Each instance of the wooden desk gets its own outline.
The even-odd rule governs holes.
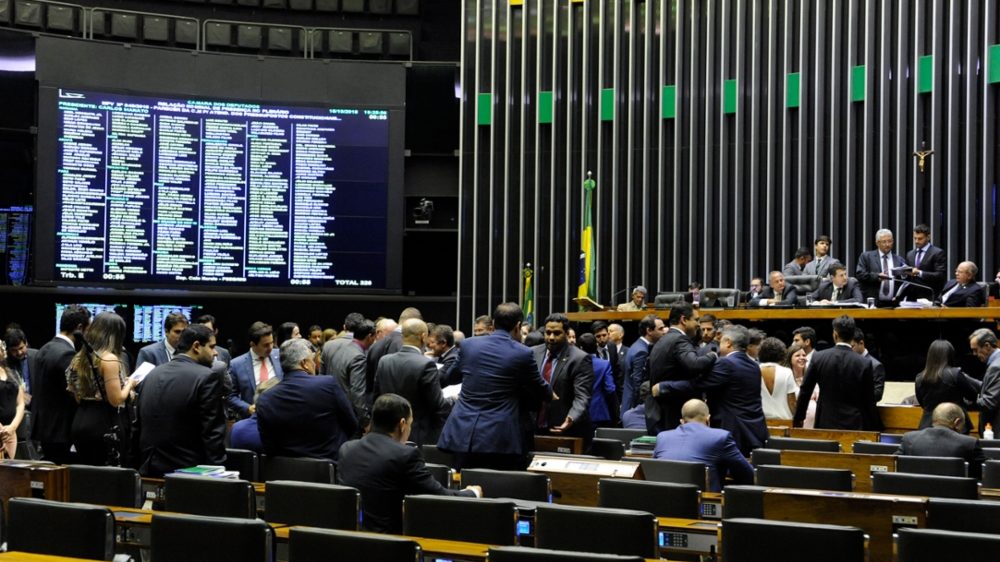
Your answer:
[[[357,531],[358,533],[367,534],[379,537],[390,536],[412,540],[421,545],[425,559],[432,559],[436,557],[473,561],[486,560],[488,550],[491,545],[479,543],[415,537],[400,535],[387,535]],[[275,529],[275,538],[280,543],[287,543],[291,529],[297,527],[283,527]]]
[[[683,554],[710,555],[718,552],[721,539],[721,526],[718,522],[693,519],[658,517],[658,538],[661,554],[665,559],[668,554]]]
[[[68,501],[68,469],[64,466],[60,466],[42,462],[15,460],[0,460],[0,498],[5,519],[8,514],[7,509],[7,501],[13,497],[31,497],[57,501]]]
[[[1000,307],[962,308],[896,309],[869,309],[852,307],[838,308],[762,308],[701,309],[702,314],[710,312],[718,318],[733,321],[802,320],[833,319],[845,314],[857,320],[944,320],[955,319],[993,321],[1000,321]],[[661,309],[646,308],[646,310],[633,312],[603,311],[565,313],[571,322],[592,322],[596,320],[615,321],[638,321],[648,314],[655,314],[666,321],[669,315],[669,308]]]
[[[793,428],[788,429],[788,437],[797,438],[831,440],[838,441],[841,446],[841,451],[849,453],[853,452],[853,443],[857,441],[879,441],[879,432],[869,431],[833,430],[821,429]]]
[[[878,410],[884,428],[882,433],[899,434],[917,430],[924,410],[918,406],[888,405],[879,405]],[[970,431],[970,435],[978,437],[979,416],[980,412],[976,411],[968,411],[972,424]]]
[[[871,492],[871,472],[896,472],[896,457],[892,455],[869,454],[782,450],[781,455],[781,465],[802,467],[844,469],[851,470],[855,477],[854,486],[855,491],[864,493]]]
[[[764,492],[763,513],[765,519],[783,521],[854,526],[863,529],[870,537],[869,550],[872,562],[893,562],[893,531],[900,526],[922,528],[926,526],[926,497],[816,491],[812,490],[770,489]]]
[[[574,437],[547,435],[536,435],[534,438],[534,452],[553,452],[563,454],[574,454],[578,455],[583,453],[583,439],[578,437]]]
[[[53,555],[48,555],[28,553],[24,552],[9,551],[0,553],[0,561],[5,562],[93,562],[86,559]]]

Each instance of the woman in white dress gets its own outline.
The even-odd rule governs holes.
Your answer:
[[[761,398],[764,415],[768,419],[792,420],[796,406],[796,396],[798,389],[792,370],[780,364],[785,360],[786,348],[783,342],[777,338],[767,337],[760,345],[759,355],[761,374]]]

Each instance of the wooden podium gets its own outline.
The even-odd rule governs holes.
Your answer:
[[[538,454],[534,456],[527,471],[547,474],[551,481],[552,496],[555,503],[567,505],[598,506],[598,481],[603,478],[643,479],[640,464],[636,462],[609,461],[601,459],[577,458]]]
[[[5,515],[7,514],[7,501],[13,497],[31,497],[57,501],[68,501],[68,469],[64,466],[41,462],[20,460],[2,460],[0,464],[0,498],[2,502]]]

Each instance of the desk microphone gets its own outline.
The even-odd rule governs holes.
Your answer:
[[[933,288],[927,285],[913,281],[907,278],[892,277],[891,280],[902,283],[902,284],[896,293],[895,298],[898,299],[903,292],[910,286],[918,287],[924,289],[929,292],[929,296],[934,300],[935,292]],[[935,304],[940,304],[939,302],[935,302]]]
[[[612,294],[611,299],[612,306],[616,303],[616,297],[625,293],[629,293],[634,289],[636,285],[629,284],[623,289]]]

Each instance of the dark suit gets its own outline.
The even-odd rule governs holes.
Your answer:
[[[603,349],[604,356],[602,353],[602,348],[599,347],[596,357],[608,360],[612,371],[612,379],[617,389],[622,387],[623,381],[623,371],[622,366],[617,348],[609,339]],[[614,417],[617,419],[617,410]]]
[[[32,404],[33,418],[32,439],[41,442],[45,459],[60,464],[68,464],[71,439],[71,425],[77,409],[77,404],[72,394],[67,391],[66,371],[75,355],[74,347],[67,341],[59,337],[55,337],[39,349],[36,358],[35,372],[31,374],[33,395]]]
[[[546,409],[545,423],[548,428],[554,428],[564,423],[566,416],[574,421],[565,434],[585,438],[593,438],[593,430],[589,418],[589,409],[594,377],[592,357],[579,348],[568,344],[554,354],[550,382],[553,393],[560,398],[549,403]],[[544,365],[547,355],[546,345],[542,344],[532,348],[538,371],[544,374]]]
[[[223,406],[223,375],[196,362],[187,355],[180,354],[171,361],[152,370],[137,388],[138,398],[136,409],[140,448],[140,472],[145,476],[158,477],[175,470],[200,464],[222,465],[226,458],[224,439],[226,430],[226,421]]]
[[[216,359],[226,364],[227,369],[231,363],[232,359],[231,352],[226,348],[220,346],[216,346],[215,350],[217,355]]]
[[[442,364],[438,370],[439,374],[439,381],[442,387],[450,386],[461,383],[461,376],[456,367],[461,353],[460,347],[456,345],[447,350],[442,356],[437,358],[437,363]]]
[[[641,338],[633,343],[628,352],[623,363],[623,384],[621,410],[623,412],[631,409],[639,403],[639,388],[642,382],[649,379],[647,367],[647,361],[649,353],[649,345],[645,339]]]
[[[158,366],[166,363],[170,361],[171,357],[167,349],[164,341],[160,341],[148,345],[141,348],[138,354],[136,362],[136,367],[140,366],[145,362]]]
[[[346,394],[338,381],[332,377],[310,375],[302,370],[286,373],[280,383],[259,397],[256,410],[261,441],[267,454],[296,457],[324,458],[337,461],[339,448],[357,430],[357,420]]]
[[[986,298],[982,287],[974,281],[964,286],[960,286],[949,295],[947,293],[957,286],[957,281],[953,279],[948,281],[941,292],[942,305],[949,307],[981,307],[986,305]]]
[[[513,340],[508,332],[496,331],[486,336],[469,338],[462,342],[462,350],[456,369],[461,373],[463,384],[459,398],[444,426],[438,445],[440,449],[458,454],[497,455],[510,456],[500,461],[512,462],[526,453],[521,414],[537,410],[542,400],[551,400],[553,390],[542,378],[530,349]]]
[[[249,406],[253,403],[257,380],[257,372],[254,373],[252,351],[248,351],[232,360],[229,367],[229,372],[233,389],[226,399],[230,408],[238,413],[241,418],[249,417]],[[280,363],[279,353],[278,349],[273,349],[270,355],[270,360],[273,367],[275,377],[281,379],[283,375]]]
[[[386,355],[398,352],[402,345],[401,329],[397,329],[389,333],[380,340],[376,341],[367,351],[366,379],[366,391],[370,397],[373,390],[374,379],[379,360]]]
[[[433,360],[425,356],[415,347],[405,345],[396,353],[384,356],[379,363],[374,383],[373,399],[384,393],[393,393],[401,396],[409,401],[412,409],[413,423],[410,440],[418,444],[436,444],[442,427],[451,407],[443,396],[438,377],[438,370]]]
[[[701,423],[693,422],[683,424],[673,430],[661,432],[657,435],[653,457],[657,459],[686,461],[703,463],[709,467],[709,491],[720,491],[727,472],[732,476],[735,484],[752,484],[754,480],[753,469],[738,449],[732,435],[728,431],[711,428]]]
[[[367,421],[370,413],[369,408],[369,399],[366,387],[366,354],[360,343],[351,336],[343,336],[330,341],[323,346],[322,355],[323,370],[326,375],[334,376],[348,393],[358,420],[363,424]]]
[[[858,282],[854,279],[849,278],[846,285],[842,288],[836,302],[841,303],[860,303],[864,302],[864,297],[860,290]],[[822,282],[816,291],[810,294],[811,298],[817,301],[828,300],[832,301],[834,286],[832,281],[828,279]]]
[[[753,449],[763,446],[769,436],[761,403],[761,373],[759,364],[742,351],[736,351],[716,361],[711,371],[693,380],[679,381],[669,381],[664,384],[670,392],[679,392],[685,395],[705,393],[710,407],[712,425],[730,432],[743,456],[748,456]]]
[[[343,485],[354,487],[360,491],[363,513],[362,522],[364,531],[398,534],[402,532],[402,502],[405,495],[429,494],[459,496],[476,496],[471,490],[451,490],[443,487],[428,471],[418,449],[396,442],[388,435],[374,431],[362,438],[344,443],[341,450],[337,473],[338,481]]]
[[[8,354],[7,363],[8,367],[16,373],[26,386],[26,392],[31,392],[31,375],[36,372],[37,366],[37,358],[38,350],[28,347],[25,358],[19,361],[14,359]]]
[[[906,256],[906,263],[918,268],[922,272],[919,276],[914,278],[918,281],[931,287],[935,292],[935,294],[940,294],[941,290],[944,285],[947,278],[947,266],[945,252],[940,248],[932,244],[928,244],[922,249],[924,250],[919,267],[916,264],[916,249],[909,251]],[[929,297],[924,290],[923,297]]]
[[[934,426],[921,430],[908,432],[902,438],[898,455],[919,456],[954,457],[962,458],[968,462],[968,472],[970,477],[981,478],[982,464],[985,460],[984,453],[978,439],[965,435],[960,434],[947,427]]]
[[[980,410],[979,434],[982,434],[987,423],[991,424],[994,429],[1000,428],[1000,350],[995,350],[993,354],[988,358],[986,371],[983,378],[980,393],[976,400],[976,404]]]
[[[648,366],[651,385],[666,381],[690,380],[710,371],[715,361],[711,356],[699,356],[690,338],[678,328],[672,326],[655,344],[650,351]],[[656,401],[660,406],[660,420],[654,424],[657,432],[678,427],[681,416],[681,408],[686,401],[698,395],[679,392],[657,397]],[[651,413],[647,407],[647,417]]]
[[[794,426],[801,426],[810,401],[804,397],[811,396],[816,385],[821,386],[816,410],[815,427],[821,429],[881,430],[881,422],[874,401],[874,387],[871,363],[853,351],[849,345],[838,344],[829,349],[814,352],[804,377],[799,396],[804,398],[799,399],[794,419]]]
[[[777,304],[790,305],[796,305],[798,296],[796,287],[790,283],[786,283],[781,295],[781,301]],[[769,286],[765,286],[761,292],[758,298],[751,300],[750,306],[759,306],[762,299],[773,300],[775,297],[774,289]]]
[[[915,382],[915,395],[919,404],[923,410],[919,428],[926,428],[932,426],[932,411],[941,403],[948,402],[956,404],[965,409],[966,401],[974,403],[979,393],[981,385],[979,381],[968,376],[958,367],[947,367],[941,373],[940,379],[934,383],[927,382],[923,372],[918,375]],[[971,419],[966,412],[966,425],[964,433],[968,433],[972,428]]]
[[[8,355],[8,366],[17,376],[25,386],[25,405],[24,416],[21,423],[17,428],[16,435],[18,440],[16,458],[36,460],[40,458],[36,445],[31,439],[32,415],[32,404],[28,402],[31,398],[31,377],[37,368],[37,356],[38,350],[28,347],[25,358],[17,361]]]
[[[882,281],[879,277],[883,266],[880,251],[876,249],[862,253],[858,259],[855,275],[860,285],[864,297],[879,300],[894,300],[896,291],[900,289],[902,282],[896,281],[891,285],[888,299],[879,298]],[[899,256],[895,254],[889,254],[888,266],[892,275],[891,269],[905,266],[906,262]]]
[[[886,377],[885,368],[883,364],[868,352],[864,357],[868,359],[871,364],[872,369],[874,396],[876,404],[881,400],[884,394],[884,390]]]

